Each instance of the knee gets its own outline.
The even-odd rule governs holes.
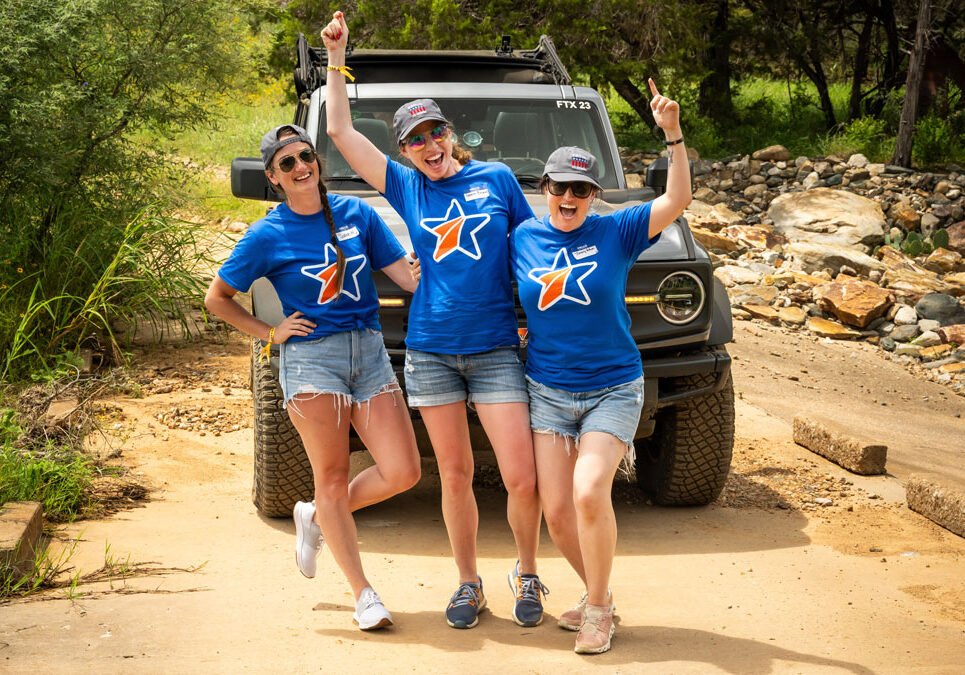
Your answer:
[[[534,473],[527,474],[516,474],[503,477],[504,485],[509,495],[517,499],[523,499],[527,500],[536,499],[538,495],[536,477]]]
[[[391,485],[398,493],[409,489],[416,485],[421,477],[421,469],[420,462],[417,457],[415,461],[405,464],[394,469],[390,477]]]
[[[315,478],[315,497],[317,501],[326,502],[334,502],[348,497],[348,474],[341,472],[334,472],[320,476]]]
[[[574,502],[576,510],[580,516],[586,519],[593,519],[610,505],[610,496],[609,491],[602,486],[593,484],[584,486],[574,486]]]
[[[444,491],[453,492],[459,492],[467,490],[471,488],[473,477],[473,464],[453,463],[439,465],[440,480]]]
[[[548,529],[551,533],[560,532],[573,524],[573,512],[572,505],[560,504],[561,503],[549,504],[543,503],[542,505],[544,518]]]

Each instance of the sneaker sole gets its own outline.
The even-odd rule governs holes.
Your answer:
[[[368,631],[375,630],[387,627],[393,625],[393,621],[385,616],[375,624],[370,626],[363,626],[359,623],[357,618],[353,617],[353,622],[357,624],[360,630],[364,631]]]
[[[524,621],[519,619],[516,614],[516,609],[514,605],[512,617],[516,624],[522,627],[535,627],[541,624],[543,620],[542,614],[539,619],[535,621]],[[513,581],[514,575],[511,571],[507,576],[507,580],[515,598],[516,590]]]
[[[486,599],[483,597],[480,607],[478,608],[476,616],[474,620],[471,624],[465,624],[465,622],[454,622],[446,619],[449,626],[456,629],[470,629],[476,626],[479,621],[479,614],[486,609]]]
[[[559,628],[569,631],[574,632],[579,631],[581,625],[576,625],[568,623],[563,620],[559,620],[557,624]]]
[[[607,642],[603,646],[595,648],[580,648],[579,645],[574,647],[574,652],[581,654],[596,654],[603,653],[610,650],[612,638],[616,629],[611,626],[610,633]]]
[[[299,551],[300,547],[297,542],[300,540],[304,539],[302,520],[300,517],[295,517],[296,535],[296,549],[295,554],[296,566],[304,577],[309,579],[314,578],[314,574],[310,575],[305,572],[299,558]]]

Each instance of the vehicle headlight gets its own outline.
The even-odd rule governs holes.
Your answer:
[[[679,271],[666,276],[659,285],[657,295],[657,307],[660,314],[666,321],[678,325],[688,323],[697,317],[703,308],[706,296],[703,284],[698,276],[688,271]]]

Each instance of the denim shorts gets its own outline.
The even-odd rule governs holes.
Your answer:
[[[405,361],[405,383],[410,407],[438,406],[465,400],[471,403],[493,403],[528,402],[528,396],[523,367],[515,347],[505,347],[474,354],[443,354],[407,349]]]
[[[573,392],[544,385],[527,376],[526,380],[529,386],[531,427],[535,433],[555,433],[578,442],[581,436],[590,431],[603,432],[615,436],[631,448],[638,425],[644,399],[644,380],[642,376],[624,384],[583,392]]]
[[[280,357],[279,378],[286,404],[297,394],[335,394],[343,398],[343,402],[360,404],[383,392],[400,390],[383,342],[382,333],[377,330],[365,328],[336,333],[309,341],[286,341],[280,345]]]

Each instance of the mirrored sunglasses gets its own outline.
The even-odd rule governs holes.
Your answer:
[[[557,182],[550,179],[547,184],[548,191],[555,196],[564,196],[568,188],[572,192],[573,196],[580,199],[588,197],[594,192],[594,186],[590,183],[581,181],[575,182]]]
[[[312,164],[317,158],[317,154],[312,148],[306,148],[295,154],[286,156],[279,160],[277,164],[278,168],[284,173],[289,173],[295,168],[296,162],[296,157],[306,164]]]
[[[405,145],[411,150],[420,150],[424,148],[427,142],[426,136],[422,134],[418,134],[409,137],[405,141]],[[439,125],[429,131],[429,135],[435,143],[441,143],[447,137],[449,129],[448,125]]]

